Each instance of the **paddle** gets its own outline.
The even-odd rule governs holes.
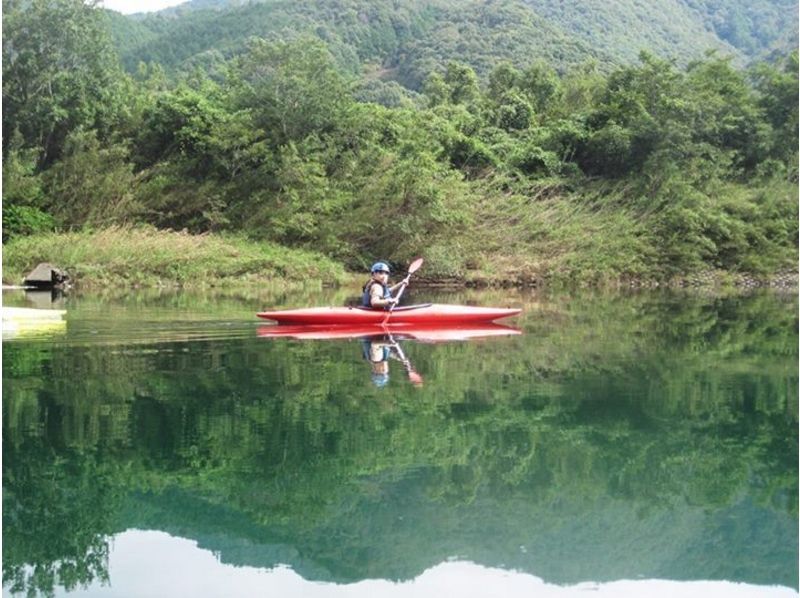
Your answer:
[[[414,260],[409,266],[407,276],[403,279],[401,288],[398,292],[396,299],[397,301],[391,305],[382,323],[382,326],[386,324],[394,308],[399,301],[405,289],[409,282],[411,275],[420,269],[423,264],[424,259],[420,257]]]
[[[423,383],[423,379],[421,375],[416,372],[397,341],[394,340],[393,336],[389,333],[389,339],[392,344],[392,346],[403,364],[409,379],[415,386],[420,387]]]

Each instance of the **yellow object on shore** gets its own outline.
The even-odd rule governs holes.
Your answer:
[[[66,313],[66,310],[28,308],[16,307],[2,307],[2,317],[3,321],[10,320],[51,320],[56,319],[61,320]]]
[[[15,307],[2,307],[2,337],[6,339],[21,337],[45,335],[53,333],[63,333],[66,328],[66,322],[63,318],[67,310],[25,308]]]

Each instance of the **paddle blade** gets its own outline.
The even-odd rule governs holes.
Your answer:
[[[408,370],[408,377],[412,384],[417,387],[421,387],[423,384],[423,380],[422,376],[413,370]]]
[[[415,259],[410,265],[408,269],[408,273],[409,275],[414,273],[418,270],[420,269],[424,262],[424,259],[420,257],[420,258]]]

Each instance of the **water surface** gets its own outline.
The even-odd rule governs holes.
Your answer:
[[[435,293],[420,291],[408,300],[524,306],[523,316],[507,322],[523,333],[449,342],[400,336],[319,340],[266,337],[252,313],[264,307],[343,303],[348,298],[335,292],[248,297],[142,292],[119,297],[75,296],[61,300],[69,315],[65,326],[3,340],[3,592],[99,596],[160,595],[441,595],[444,587],[463,595],[663,595],[732,596],[798,595],[798,330],[796,297],[771,294],[729,296],[665,293],[609,294]],[[378,376],[366,356],[386,349],[407,361],[389,358],[387,375]],[[4,295],[5,304],[25,304],[22,295]]]

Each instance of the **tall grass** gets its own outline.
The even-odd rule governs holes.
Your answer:
[[[147,286],[211,286],[248,283],[301,283],[306,281],[338,284],[348,279],[343,267],[321,254],[300,250],[290,249],[269,243],[251,241],[239,236],[210,234],[194,235],[183,232],[164,231],[149,227],[124,227],[115,226],[96,231],[40,234],[15,239],[3,246],[3,283],[19,284],[27,272],[41,262],[49,262],[68,271],[73,281],[82,286],[104,286],[116,284]]]
[[[797,190],[781,180],[750,186],[727,184],[714,189],[713,195],[701,196],[699,206],[689,205],[683,196],[662,199],[643,194],[627,182],[589,184],[577,192],[562,180],[542,180],[526,189],[516,189],[511,185],[486,184],[475,207],[474,223],[468,235],[438,242],[454,249],[442,251],[468,281],[492,283],[500,282],[525,283],[535,279],[555,283],[601,286],[632,282],[669,282],[703,273],[751,275],[759,279],[797,268]]]

